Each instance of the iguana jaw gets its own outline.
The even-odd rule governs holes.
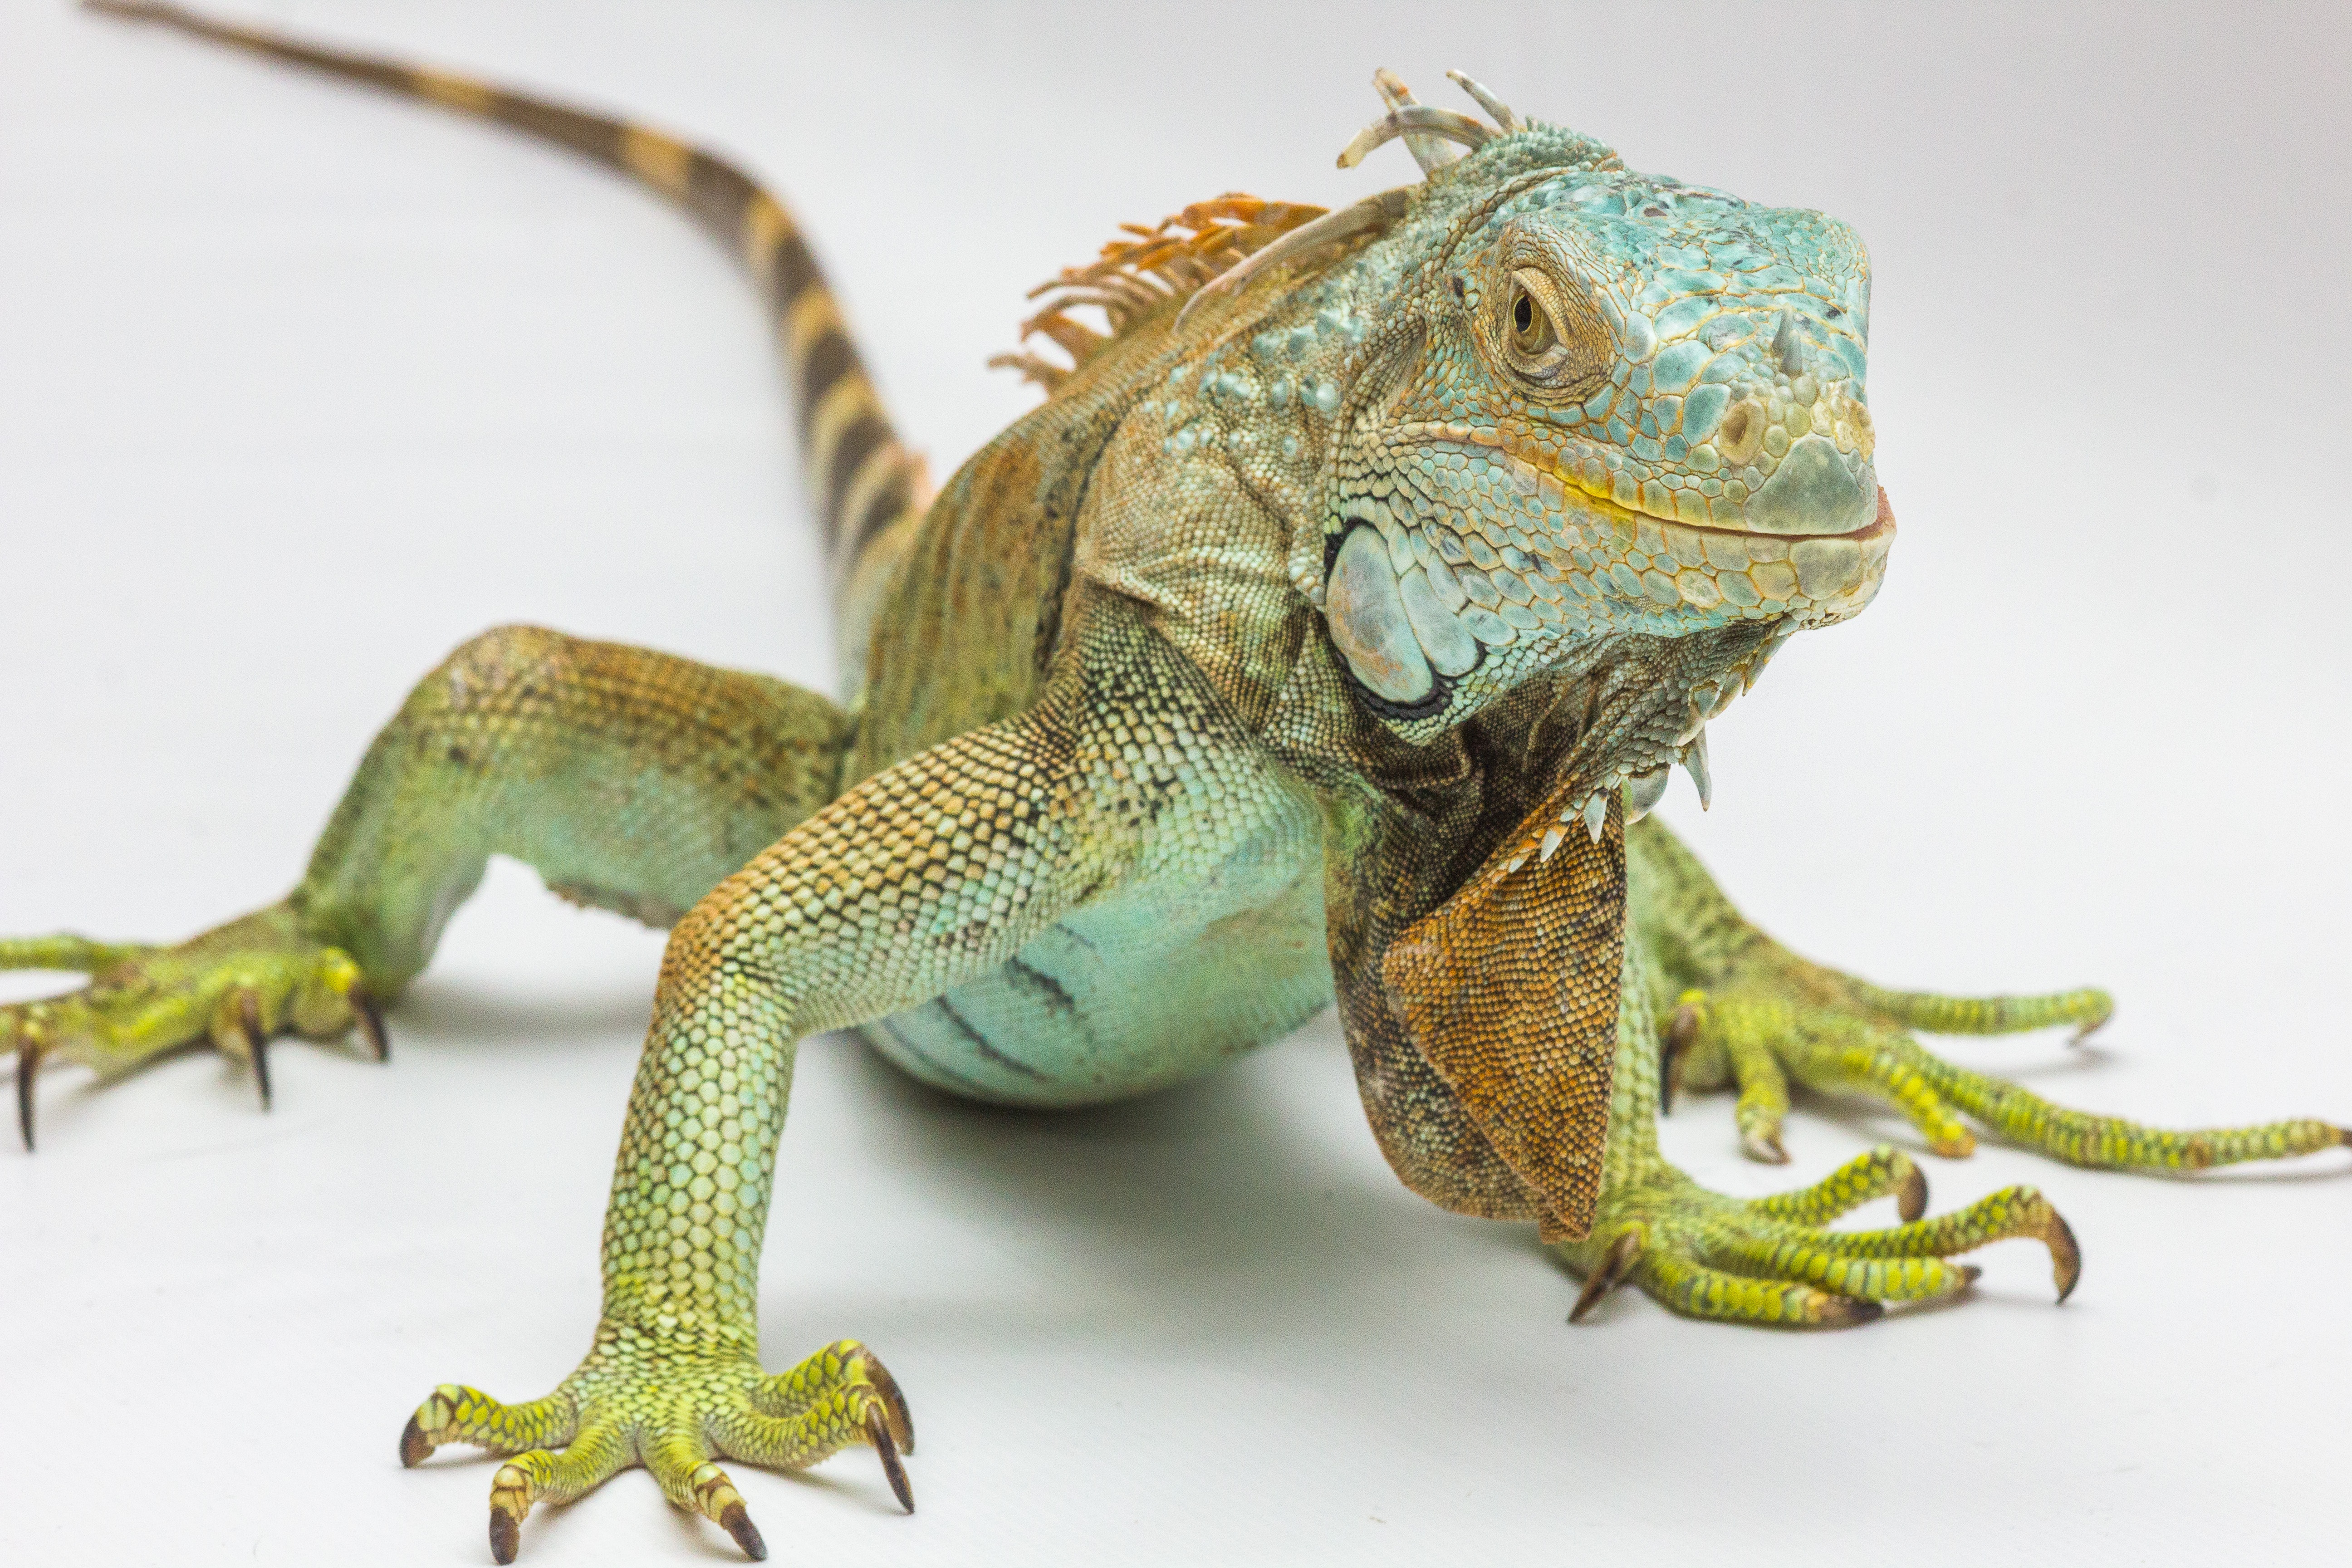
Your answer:
[[[1322,610],[1360,702],[1409,741],[1428,740],[1538,672],[1569,675],[1580,739],[1560,764],[1564,812],[1539,842],[1547,859],[1569,831],[1603,832],[1609,802],[1622,798],[1627,822],[1640,819],[1659,801],[1676,763],[1687,769],[1705,807],[1713,795],[1705,727],[1757,681],[1768,662],[1796,631],[1843,621],[1864,606],[1879,588],[1897,523],[1883,489],[1868,524],[1841,532],[1777,533],[1668,521],[1587,493],[1484,431],[1420,428],[1401,449],[1427,470],[1454,474],[1451,458],[1477,453],[1490,504],[1456,512],[1430,504],[1427,481],[1411,492],[1360,468],[1357,482],[1336,485],[1325,517]]]
[[[1591,658],[1582,695],[1585,715],[1578,741],[1561,765],[1564,805],[1557,823],[1564,830],[1580,825],[1597,840],[1604,827],[1608,803],[1622,795],[1626,822],[1638,821],[1661,799],[1675,763],[1685,766],[1705,808],[1713,797],[1705,725],[1759,679],[1764,668],[1801,626],[1792,616],[1768,623],[1742,623],[1676,640],[1627,638]],[[1547,835],[1542,851],[1547,858],[1559,840]]]
[[[1437,440],[1433,468],[1466,448],[1478,451],[1487,494],[1503,501],[1457,516],[1374,476],[1333,496],[1325,527],[1319,600],[1333,638],[1370,709],[1407,735],[1460,721],[1494,695],[1614,634],[1675,637],[1748,621],[1794,628],[1829,625],[1855,614],[1877,592],[1896,524],[1883,490],[1872,522],[1843,533],[1789,536],[1665,521],[1582,493],[1488,440]],[[1711,688],[1700,704],[1719,711],[1722,701]],[[1524,514],[1508,505],[1512,491],[1529,506]]]

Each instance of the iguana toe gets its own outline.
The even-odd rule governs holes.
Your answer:
[[[2041,995],[1969,998],[1889,992],[1809,966],[1748,977],[1715,993],[1685,992],[1661,1037],[1666,1088],[1737,1085],[1736,1119],[1744,1152],[1761,1163],[1786,1163],[1780,1135],[1793,1083],[1822,1093],[1860,1095],[1893,1107],[1916,1128],[1931,1151],[1949,1158],[1970,1154],[1977,1140],[1963,1114],[2011,1142],[2074,1163],[2096,1168],[2185,1170],[2315,1152],[2345,1141],[2342,1129],[2309,1118],[2230,1128],[2173,1131],[2061,1107],[2011,1081],[1956,1065],[1919,1045],[1908,1029],[1987,1035],[2078,1022],[2076,1039],[2107,1021],[2114,1005],[2105,992],[2087,989]]]
[[[1882,1147],[1811,1187],[1749,1202],[1714,1194],[1674,1172],[1604,1197],[1603,1212],[1588,1238],[1560,1250],[1588,1279],[1570,1321],[1581,1321],[1615,1282],[1635,1282],[1673,1310],[1694,1317],[1793,1327],[1845,1327],[1873,1321],[1892,1302],[1945,1300],[1965,1292],[1981,1275],[1978,1268],[1948,1259],[2003,1238],[2037,1238],[2050,1249],[2058,1300],[2064,1300],[2080,1279],[2080,1251],[2065,1221],[2033,1187],[2011,1187],[1935,1220],[1917,1219],[1926,1201],[1925,1181],[1901,1152]],[[1863,1201],[1895,1194],[1906,1223],[1876,1231],[1831,1231],[1822,1226]]]
[[[0,968],[80,971],[89,981],[76,992],[0,1007],[0,1052],[13,1045],[17,1058],[16,1096],[20,1134],[27,1152],[35,1148],[36,1086],[41,1068],[58,1059],[90,1067],[103,1079],[117,1077],[172,1050],[205,1043],[251,1068],[262,1107],[273,1102],[268,1042],[283,1034],[325,1039],[356,1027],[380,1061],[389,1058],[382,1011],[368,994],[360,966],[347,952],[305,935],[293,910],[281,903],[225,924],[175,947],[99,942],[69,935],[0,942]]]
[[[901,1455],[912,1447],[913,1428],[902,1393],[877,1358],[856,1340],[836,1342],[781,1375],[766,1375],[752,1354],[681,1344],[664,1334],[606,1324],[593,1352],[553,1394],[509,1406],[465,1385],[442,1384],[413,1414],[399,1440],[402,1464],[414,1468],[443,1443],[466,1443],[511,1456],[492,1479],[488,1525],[493,1558],[509,1563],[520,1550],[521,1526],[536,1504],[566,1504],[632,1465],[646,1468],[671,1503],[713,1521],[754,1561],[766,1557],[765,1542],[719,1459],[734,1459],[780,1470],[801,1470],[859,1443],[875,1449],[895,1500],[910,1513],[915,1504]]]

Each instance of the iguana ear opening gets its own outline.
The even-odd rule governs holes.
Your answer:
[[[1565,785],[1514,831],[1464,888],[1389,945],[1380,971],[1392,1005],[1420,1052],[1457,1096],[1471,1120],[1538,1200],[1545,1241],[1581,1239],[1590,1231],[1599,1192],[1618,1033],[1627,902],[1622,812],[1611,806],[1600,836],[1550,834],[1572,785]]]

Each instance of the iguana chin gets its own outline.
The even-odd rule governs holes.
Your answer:
[[[1895,523],[1875,478],[1864,375],[1870,275],[1862,244],[1843,223],[1630,171],[1601,142],[1517,115],[1458,75],[1491,122],[1423,105],[1382,72],[1386,112],[1341,161],[1402,136],[1427,178],[1335,213],[1227,195],[1126,237],[1057,280],[1030,323],[1072,363],[1012,355],[1049,397],[928,497],[793,220],[732,164],[658,133],[433,72],[321,50],[154,5],[98,5],[506,122],[635,174],[735,246],[775,309],[836,578],[849,689],[841,704],[772,679],[522,626],[485,633],[426,678],[375,742],[289,896],[173,948],[47,938],[0,944],[0,964],[88,972],[82,991],[0,1009],[29,1148],[36,1069],[52,1056],[110,1073],[201,1040],[266,1070],[268,1041],[381,1025],[495,852],[529,861],[559,893],[673,929],[623,1134],[604,1238],[604,1311],[589,1354],[551,1394],[518,1405],[445,1384],[409,1420],[404,1462],[461,1441],[511,1454],[491,1482],[492,1554],[509,1562],[531,1506],[571,1500],[629,1465],[765,1555],[720,1458],[792,1469],[869,1444],[907,1507],[908,1405],[871,1351],[843,1341],[772,1376],[757,1354],[758,1258],[797,1039],[852,1026],[925,1082],[1000,1103],[1070,1106],[1155,1089],[1282,1035],[1337,998],[1370,1124],[1402,1180],[1446,1209],[1536,1225],[1586,1282],[1574,1318],[1625,1280],[1690,1316],[1791,1325],[1844,1325],[1965,1289],[1977,1271],[1948,1259],[2004,1237],[2044,1241],[2063,1298],[2079,1268],[2066,1225],[2033,1188],[2011,1188],[1931,1220],[1912,1159],[1883,1146],[1804,1190],[1744,1202],[1703,1190],[1660,1158],[1653,1124],[1668,1087],[1736,1084],[1745,1147],[1774,1160],[1790,1084],[1876,1094],[1947,1155],[1972,1147],[1961,1115],[2076,1164],[2172,1169],[2301,1153],[2352,1141],[2323,1121],[2175,1133],[2067,1110],[1927,1054],[1907,1032],[1985,1033],[2106,1019],[2104,993],[1969,1001],[1882,990],[1796,957],[1747,923],[1649,809],[1678,761],[1708,794],[1704,730],[1793,632],[1853,616],[1878,588]],[[1891,1194],[1906,1224],[1867,1232],[1820,1228],[1849,1208]]]

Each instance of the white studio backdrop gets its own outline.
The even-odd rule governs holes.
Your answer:
[[[1872,399],[1901,535],[1881,599],[1855,623],[1798,642],[1715,729],[1716,809],[1675,786],[1664,809],[1753,913],[1798,948],[1888,983],[1982,991],[2106,984],[2122,1011],[2088,1050],[2046,1037],[1951,1046],[2065,1101],[2175,1123],[2352,1113],[2344,1009],[2347,455],[2352,35],[2331,6],[1192,5],[1178,8],[245,0],[236,14],[551,92],[696,133],[769,176],[805,219],[905,428],[943,473],[1034,399],[983,359],[1011,342],[1024,289],[1109,234],[1228,188],[1333,204],[1408,177],[1401,148],[1349,174],[1331,167],[1386,63],[1436,101],[1457,64],[1529,112],[1613,140],[1631,164],[1853,220],[1875,257]],[[2307,1563],[2342,1550],[2352,1187],[2343,1156],[2178,1182],[2074,1172],[2000,1146],[1929,1168],[1939,1206],[2020,1180],[2045,1186],[2084,1240],[2083,1288],[2055,1310],[2038,1247],[1994,1247],[1974,1300],[1838,1335],[1787,1335],[1683,1322],[1631,1291],[1570,1331],[1573,1283],[1523,1231],[1441,1215],[1398,1185],[1373,1148],[1329,1017],[1219,1077],[1130,1106],[1062,1117],[983,1111],[915,1089],[841,1037],[803,1049],[766,1256],[763,1335],[775,1365],[844,1333],[874,1342],[906,1384],[923,1434],[906,1520],[862,1451],[794,1479],[733,1467],[778,1562],[1175,1563],[1444,1563],[1511,1552],[1573,1562]],[[0,26],[0,930],[173,937],[282,892],[369,737],[423,671],[479,628],[530,620],[831,686],[821,574],[760,308],[715,247],[622,181],[491,128],[37,0],[7,0]],[[0,1554],[11,1563],[478,1563],[490,1464],[396,1465],[400,1424],[437,1381],[535,1396],[586,1346],[608,1168],[660,950],[659,935],[560,905],[502,865],[394,1016],[389,1070],[348,1049],[281,1047],[271,1115],[234,1068],[192,1054],[100,1093],[68,1070],[43,1082],[41,1153],[0,1152]],[[631,1474],[525,1528],[531,1564],[723,1561],[732,1546]],[[1753,1194],[1811,1180],[1903,1125],[1861,1106],[1804,1107],[1785,1171],[1741,1163],[1723,1099],[1690,1101],[1664,1127],[1670,1153],[1715,1185]]]

